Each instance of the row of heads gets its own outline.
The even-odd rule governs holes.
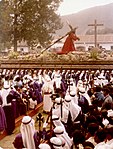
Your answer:
[[[11,73],[12,74],[16,74],[16,75],[21,73],[28,74],[28,73],[35,74],[41,73],[41,74],[49,72],[63,73],[61,72],[65,73],[63,72],[74,73],[89,73],[87,72],[92,73],[103,73],[108,72],[109,73],[113,73],[113,71],[111,68],[110,70],[106,69],[93,69],[95,70],[87,69],[0,69],[0,74],[7,75]]]

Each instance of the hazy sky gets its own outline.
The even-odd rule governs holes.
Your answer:
[[[84,9],[85,9],[96,6],[103,5],[111,3],[113,3],[113,0],[63,0],[63,1],[60,6],[58,12],[60,15],[63,15],[75,13]]]

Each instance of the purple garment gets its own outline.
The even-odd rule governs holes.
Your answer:
[[[37,101],[37,104],[42,102],[43,96],[42,98],[41,90],[41,86],[42,85],[38,84],[38,82],[34,82],[32,88],[30,88],[29,94],[32,99]]]
[[[26,113],[26,105],[24,104],[22,99],[20,95],[17,91],[12,90],[10,93],[10,95],[11,93],[13,98],[12,99],[16,101],[13,102],[12,100],[12,106],[14,114],[14,116],[18,117],[20,115],[25,115]]]
[[[65,97],[66,89],[66,87],[63,81],[61,81],[60,88],[58,88],[56,87],[56,83],[55,81],[53,85],[54,89],[55,93],[61,92],[59,93],[63,94],[61,95],[63,99]]]
[[[0,131],[2,131],[6,129],[7,127],[6,119],[4,111],[1,105],[0,106]]]
[[[22,137],[21,133],[20,133],[18,134],[17,134],[13,142],[13,144],[16,149],[20,149],[24,148]],[[40,143],[39,134],[40,133],[36,132],[35,131],[34,136],[35,147],[38,148],[38,147]]]
[[[6,129],[7,127],[6,118],[2,105],[3,103],[1,95],[0,98],[0,131],[2,131]]]
[[[19,108],[17,102],[16,92],[13,90],[12,89],[7,97],[7,102],[12,104],[13,114],[14,112],[14,116],[16,119],[19,115]]]
[[[15,128],[15,120],[13,110],[11,105],[7,105],[9,106],[5,106],[3,107],[6,119],[7,125],[7,129],[6,130],[8,135],[11,135]]]
[[[16,99],[13,99],[11,103],[12,105],[14,116],[14,118],[17,118],[19,115],[19,111]]]
[[[39,82],[34,82],[33,87],[33,89],[38,89],[39,91],[40,92],[41,92],[42,84],[37,83]]]
[[[25,147],[23,145],[22,136],[20,132],[19,134],[17,134],[13,142],[13,144],[16,149],[21,149]]]
[[[35,98],[36,96],[37,104],[42,102],[42,95],[37,88],[36,90],[35,88],[34,93],[33,91]]]

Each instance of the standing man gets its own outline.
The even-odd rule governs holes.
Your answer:
[[[47,77],[46,77],[45,81],[42,87],[42,91],[43,101],[43,112],[48,113],[50,112],[52,105],[53,104],[51,98],[52,93],[53,95],[54,90],[52,81],[49,76]]]

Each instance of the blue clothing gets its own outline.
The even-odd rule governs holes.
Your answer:
[[[95,95],[96,99],[100,101],[100,100],[104,101],[104,96],[102,92],[96,92]]]

